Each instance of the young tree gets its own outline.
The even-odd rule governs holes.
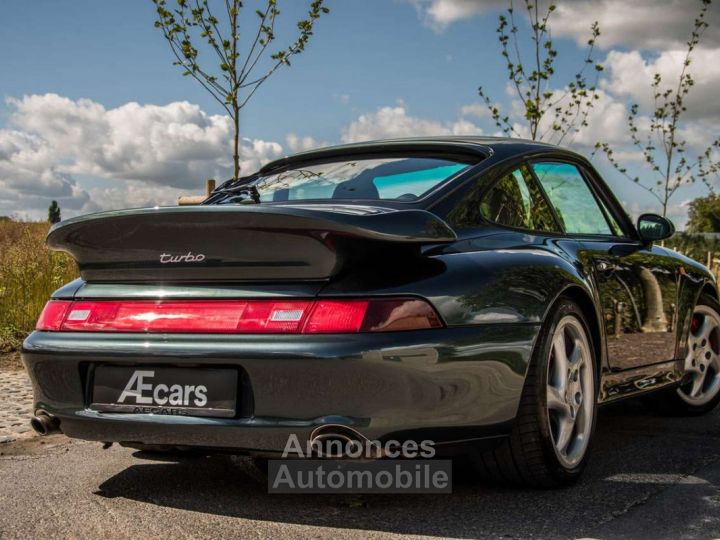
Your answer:
[[[712,192],[709,196],[694,199],[689,206],[689,220],[686,228],[688,233],[715,233],[720,232],[720,196]]]
[[[669,202],[679,189],[700,179],[712,190],[710,179],[720,172],[720,161],[717,156],[717,151],[720,147],[720,137],[716,137],[707,147],[694,158],[688,158],[686,141],[681,131],[684,126],[683,117],[687,110],[686,100],[695,82],[689,72],[693,53],[700,41],[702,34],[709,27],[705,17],[712,0],[701,0],[701,9],[695,19],[679,77],[666,86],[660,74],[656,73],[651,84],[651,89],[654,99],[654,108],[649,119],[641,118],[639,104],[632,104],[627,121],[627,129],[632,143],[641,153],[645,164],[652,172],[655,180],[646,180],[631,175],[615,156],[613,148],[607,142],[599,141],[596,145],[596,151],[602,151],[610,162],[623,176],[637,184],[657,199],[662,208],[662,216],[666,215]]]
[[[227,0],[210,7],[210,0],[176,0],[172,7],[167,6],[170,0],[152,0],[156,7],[157,19],[154,26],[161,30],[175,58],[174,64],[182,67],[184,75],[192,77],[199,82],[224,109],[232,119],[234,128],[233,149],[234,179],[239,178],[239,114],[261,85],[282,66],[289,66],[292,57],[303,52],[312,34],[315,22],[330,11],[323,5],[325,0],[314,0],[310,3],[307,18],[297,22],[298,35],[290,45],[271,53],[268,48],[276,40],[275,25],[280,13],[277,0],[263,0],[264,9],[255,10],[257,27],[250,35],[250,45],[244,53],[240,51],[240,21],[243,4],[242,0]],[[215,67],[201,61],[200,49],[203,49],[202,60],[207,54],[214,55]],[[219,4],[222,14],[216,17],[214,11]]]
[[[556,81],[555,64],[558,54],[551,37],[550,19],[557,6],[551,1],[543,11],[536,0],[523,0],[525,14],[529,20],[531,45],[528,50],[523,51],[514,2],[510,0],[507,14],[500,15],[497,31],[502,56],[506,62],[508,79],[523,108],[522,116],[503,112],[498,104],[493,101],[482,86],[478,90],[496,125],[508,136],[524,136],[526,131],[532,140],[540,140],[560,144],[569,135],[573,135],[586,125],[588,115],[598,97],[596,87],[599,74],[604,68],[593,59],[595,44],[600,32],[597,21],[591,25],[587,49],[583,65],[568,83]]]
[[[48,220],[52,225],[61,221],[61,211],[57,201],[53,200],[52,201],[48,209]]]

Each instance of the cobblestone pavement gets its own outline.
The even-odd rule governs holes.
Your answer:
[[[33,432],[29,425],[29,419],[32,413],[33,399],[32,388],[25,370],[3,369],[0,372],[0,443],[6,443],[18,439],[32,436]]]

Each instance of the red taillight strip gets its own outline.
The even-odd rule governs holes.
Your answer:
[[[36,330],[55,331],[59,331],[63,322],[73,301],[51,300],[45,306],[36,324]]]
[[[441,328],[443,324],[432,306],[424,300],[412,298],[380,298],[372,299],[279,301],[275,300],[213,300],[191,301],[167,300],[158,301],[138,300],[120,300],[76,301],[54,300],[47,303],[36,325],[36,330],[71,332],[181,333],[248,334],[309,334],[379,332]]]
[[[342,301],[329,300],[327,301],[319,301],[314,304],[311,314],[304,326],[303,333],[355,333],[361,331],[368,307],[369,302],[360,300]]]

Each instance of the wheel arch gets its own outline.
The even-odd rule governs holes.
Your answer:
[[[715,301],[720,301],[716,284],[709,281],[706,281],[702,287],[699,294],[698,298],[704,294],[712,297]]]
[[[588,323],[593,347],[597,361],[596,370],[598,377],[601,375],[605,357],[604,334],[601,320],[591,295],[580,286],[570,285],[560,293],[553,303],[553,305],[561,298],[568,298],[576,303],[580,308],[585,316]]]

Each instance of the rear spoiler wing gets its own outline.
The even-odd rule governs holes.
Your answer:
[[[78,263],[82,277],[88,281],[139,281],[325,279],[336,274],[359,247],[368,243],[413,246],[452,242],[457,239],[455,232],[440,218],[429,212],[417,209],[400,210],[384,207],[349,205],[235,205],[209,206],[163,207],[107,212],[70,219],[53,226],[46,241],[51,249],[68,252]]]

